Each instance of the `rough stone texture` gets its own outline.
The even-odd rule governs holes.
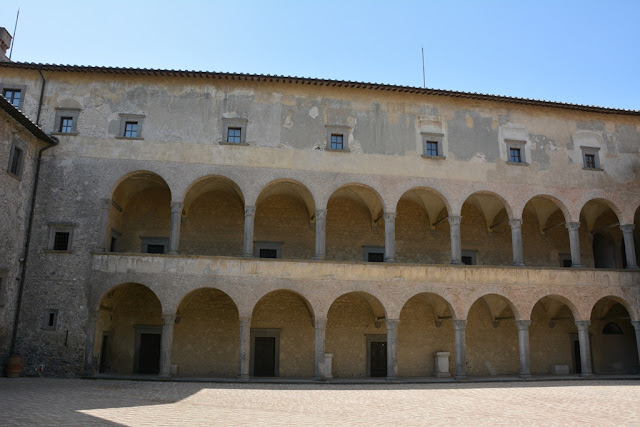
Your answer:
[[[82,371],[89,314],[99,311],[91,363],[98,366],[102,330],[114,329],[112,370],[125,373],[133,369],[133,325],[162,325],[162,314],[176,314],[172,361],[184,376],[234,376],[239,344],[238,317],[252,317],[252,327],[281,329],[280,370],[282,376],[306,377],[314,374],[314,318],[327,318],[326,351],[334,354],[334,375],[355,377],[366,375],[366,334],[385,334],[384,319],[399,319],[398,366],[400,376],[433,375],[433,351],[450,351],[454,361],[452,319],[467,320],[467,370],[470,375],[518,374],[519,370],[517,330],[512,320],[531,320],[531,370],[545,374],[552,363],[573,366],[571,337],[577,320],[592,320],[592,349],[596,372],[631,372],[639,365],[632,338],[600,336],[607,309],[598,317],[591,312],[600,300],[617,302],[626,314],[616,318],[624,332],[630,331],[628,318],[640,321],[640,272],[623,271],[623,243],[619,225],[634,224],[636,245],[640,238],[639,116],[611,114],[510,103],[311,85],[46,71],[47,86],[41,115],[45,130],[55,130],[55,107],[81,108],[76,135],[60,135],[60,144],[45,153],[33,232],[17,346],[26,359],[26,374],[75,375]],[[282,242],[282,260],[241,259],[245,206],[256,206],[253,241]],[[170,237],[172,203],[183,203],[178,255],[142,255],[141,237]],[[40,79],[36,71],[0,68],[1,83],[26,85],[24,111],[32,117],[37,112]],[[395,214],[396,264],[375,265],[363,263],[363,246],[385,246],[384,214]],[[451,266],[448,217],[461,215],[461,249],[476,251],[477,267]],[[73,251],[62,253],[47,250],[51,222],[74,224]],[[566,223],[578,223],[582,269],[560,269],[560,257],[571,252]],[[223,144],[223,118],[246,118],[246,145]],[[118,139],[121,113],[145,115],[142,139]],[[326,262],[315,261],[315,211],[326,209]],[[514,268],[509,221],[521,219],[525,268]],[[423,159],[422,132],[442,134],[444,159]],[[349,152],[326,151],[327,126],[345,126]],[[599,143],[602,171],[583,170],[581,143]],[[527,166],[507,164],[505,140],[516,137],[525,147]],[[116,254],[91,253],[110,239],[112,230],[120,233]],[[11,253],[20,252],[21,216],[16,214],[8,241],[16,244]],[[56,330],[41,330],[45,310],[60,310]],[[122,299],[107,313],[109,294],[123,291]],[[106,199],[113,202],[104,225],[100,222]],[[3,332],[12,316],[6,305],[2,312]],[[25,189],[9,195],[17,208]],[[127,297],[126,289],[140,291],[140,298]],[[599,353],[616,343],[617,353]]]

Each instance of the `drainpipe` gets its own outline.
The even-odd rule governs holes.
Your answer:
[[[35,210],[35,204],[40,174],[42,153],[46,150],[58,144],[59,140],[55,137],[51,137],[54,142],[51,144],[39,150],[37,160],[32,189],[31,203],[27,227],[23,256],[21,260],[20,280],[13,325],[10,348],[10,355],[15,355],[15,351],[18,325],[24,288],[25,276],[32,230],[33,219]],[[41,65],[38,65],[38,71],[42,79],[42,84],[38,108],[36,123],[39,127],[39,121],[43,100],[45,84],[45,79],[41,72]]]

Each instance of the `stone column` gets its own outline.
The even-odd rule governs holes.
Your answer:
[[[636,257],[633,233],[635,226],[634,224],[627,224],[619,226],[623,233],[625,252],[626,255],[627,269],[637,269],[639,268],[637,264]]]
[[[466,380],[466,340],[465,336],[466,320],[454,320],[453,322],[455,333],[455,353],[456,367],[455,380]]]
[[[591,366],[591,362],[589,330],[590,320],[584,320],[580,321],[576,320],[575,322],[577,326],[578,330],[578,334],[580,350],[581,365],[582,371],[582,376],[588,376],[592,375]]]
[[[385,241],[384,258],[384,262],[395,262],[395,223],[396,213],[394,212],[384,213],[385,225]]]
[[[530,365],[530,347],[529,332],[530,320],[517,320],[516,324],[518,331],[519,348],[520,362],[520,377],[525,378],[531,378]]]
[[[386,380],[396,380],[398,375],[398,371],[397,350],[398,346],[397,341],[397,330],[399,322],[399,319],[386,319],[387,341],[387,371]]]
[[[167,253],[174,255],[179,254],[179,247],[181,224],[182,217],[183,203],[181,202],[171,202],[171,225],[169,247],[169,252]]]
[[[173,344],[173,334],[176,317],[176,313],[162,313],[163,322],[161,340],[161,347],[160,370],[159,375],[162,377],[169,377],[171,374],[172,350]]]
[[[569,232],[570,246],[572,264],[572,268],[582,268],[581,262],[580,251],[580,245],[579,232],[580,222],[570,222],[565,224]]]
[[[89,313],[89,319],[88,317],[85,333],[86,333],[85,340],[85,348],[84,371],[84,375],[90,375],[94,374],[94,345],[95,341],[96,329],[97,318],[98,312],[94,311]]]
[[[327,318],[318,318],[314,320],[315,334],[315,363],[314,380],[323,381],[326,379],[325,356],[325,346]]]
[[[315,211],[316,230],[315,245],[315,260],[324,260],[326,256],[326,217],[327,213],[326,209],[320,209]]]
[[[522,219],[512,219],[508,221],[511,228],[512,238],[513,262],[513,266],[524,266],[523,257],[523,247],[521,226],[522,224]]]
[[[251,340],[250,335],[251,321],[251,317],[239,317],[240,325],[240,337],[239,344],[238,367],[238,379],[247,381],[250,376],[250,350]]]
[[[451,265],[463,265],[462,261],[461,248],[461,235],[460,230],[461,216],[453,216],[449,215],[448,220],[450,228],[451,254]]]
[[[244,234],[243,257],[253,257],[253,244],[254,224],[254,220],[256,208],[255,206],[245,206],[245,215]]]
[[[100,205],[101,205],[97,239],[98,239],[95,250],[97,252],[108,252],[110,248],[109,245],[109,239],[107,234],[108,228],[108,222],[111,205],[112,204],[111,199],[102,199]]]
[[[635,330],[637,348],[639,361],[640,361],[640,321],[630,321],[633,326]]]

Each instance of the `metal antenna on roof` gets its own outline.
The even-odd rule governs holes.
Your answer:
[[[9,60],[11,60],[12,53],[14,44],[15,44],[15,40],[18,20],[19,16],[19,8],[18,8],[15,25],[14,28],[14,32],[12,38],[11,47],[9,56]]]
[[[422,56],[423,74],[423,88],[426,88],[426,82],[425,67],[424,52],[424,48],[422,44]]]

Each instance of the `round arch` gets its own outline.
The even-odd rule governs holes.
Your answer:
[[[244,195],[238,184],[230,178],[222,175],[207,175],[199,178],[192,182],[185,191],[182,198],[184,206],[184,210],[188,213],[192,203],[200,196],[208,192],[219,190],[227,191],[236,195],[244,206]]]
[[[171,196],[172,192],[170,187],[164,178],[158,173],[148,170],[137,170],[128,173],[122,176],[111,186],[110,197],[112,201],[117,201],[118,198],[122,199],[126,202],[134,193],[156,186],[161,186],[166,188]]]
[[[409,189],[403,193],[396,204],[396,212],[397,210],[397,206],[403,198],[409,198],[423,208],[427,213],[431,222],[432,223],[438,220],[437,215],[442,211],[442,207],[444,208],[447,215],[451,214],[451,207],[448,201],[443,194],[433,188],[422,186],[417,186]],[[440,208],[436,214],[432,215],[427,206],[429,204],[433,204],[434,202],[438,202],[436,208]]]
[[[316,208],[315,201],[313,195],[307,186],[296,180],[286,178],[282,178],[270,182],[261,189],[256,200],[256,206],[260,205],[265,199],[276,195],[287,196],[299,199],[303,202],[310,218],[314,216]]]

